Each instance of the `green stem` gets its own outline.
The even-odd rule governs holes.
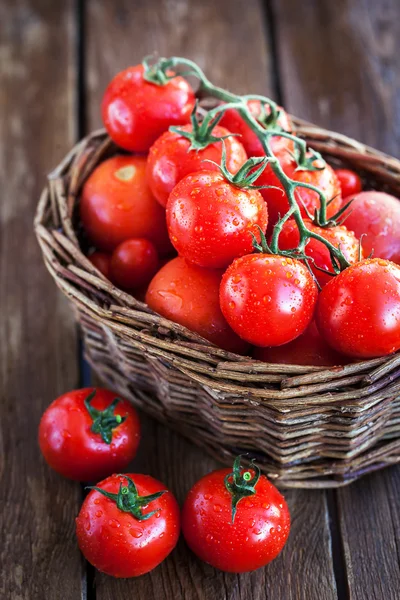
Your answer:
[[[115,398],[109,406],[102,411],[98,410],[91,406],[91,402],[97,393],[94,389],[84,401],[85,406],[89,413],[93,421],[91,428],[92,433],[100,434],[103,441],[108,444],[111,444],[113,430],[126,420],[127,416],[115,415],[114,411],[117,405],[121,401],[119,398]]]

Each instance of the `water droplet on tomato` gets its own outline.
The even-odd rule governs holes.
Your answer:
[[[217,504],[216,503],[213,507],[214,511],[217,512],[221,512],[222,510],[222,509],[221,505]]]
[[[211,500],[212,496],[209,494],[205,494],[204,497],[206,500]]]
[[[137,539],[142,537],[143,536],[143,532],[141,530],[137,529],[130,529],[129,532],[132,537],[137,538]]]
[[[206,540],[206,541],[210,543],[214,539],[212,535],[209,533],[208,535],[207,533]]]
[[[96,517],[98,518],[102,516],[103,515],[103,511],[102,510],[98,510],[95,514]]]
[[[94,504],[98,505],[99,503],[100,505],[100,500],[101,499],[97,498],[94,500]]]
[[[113,528],[119,528],[120,526],[120,522],[115,519],[110,519],[108,523]]]
[[[276,528],[272,527],[270,529],[270,534],[273,535],[275,534],[275,529]]]
[[[254,526],[256,521],[255,522],[255,518],[254,520],[253,518],[249,520],[249,524],[251,528],[252,527]]]

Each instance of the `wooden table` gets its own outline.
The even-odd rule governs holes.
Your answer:
[[[398,0],[111,0],[64,1],[36,0],[0,1],[0,161],[2,178],[0,260],[2,430],[1,447],[3,482],[0,489],[2,513],[1,553],[3,578],[0,584],[0,597],[15,600],[77,600],[164,599],[297,600],[372,599],[395,600],[400,598],[400,466],[387,469],[339,491],[294,490],[285,492],[294,518],[289,542],[281,556],[265,569],[241,576],[223,574],[198,561],[181,542],[171,556],[153,572],[136,580],[115,580],[96,572],[83,561],[75,541],[74,520],[84,495],[81,487],[58,477],[45,466],[37,446],[36,433],[42,410],[60,393],[89,382],[70,308],[46,272],[32,230],[33,213],[47,173],[81,136],[100,125],[99,103],[107,81],[118,71],[156,50],[162,55],[182,55],[197,60],[212,80],[239,93],[268,93],[297,115],[342,132],[395,155],[400,156],[400,4]],[[163,480],[182,499],[194,480],[218,465],[189,443],[143,415],[143,443],[133,467]]]

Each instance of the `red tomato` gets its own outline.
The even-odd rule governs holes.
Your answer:
[[[359,249],[359,240],[355,237],[354,233],[350,231],[344,226],[339,226],[328,228],[321,228],[314,225],[310,220],[306,219],[304,221],[308,229],[320,235],[336,247],[340,247],[345,257],[349,263],[354,263],[358,261]],[[334,272],[330,255],[328,248],[320,241],[310,238],[305,249],[306,254],[314,261],[309,263],[314,274],[321,287],[322,287],[332,279],[332,276],[322,272],[315,267],[314,264],[318,267],[329,271]],[[279,249],[286,250],[298,247],[300,237],[298,228],[294,219],[289,219],[284,225],[281,233],[279,237]]]
[[[362,243],[365,255],[368,256],[373,252],[373,256],[390,260],[400,264],[400,200],[392,196],[383,192],[371,191],[364,191],[346,200],[353,199],[345,223],[348,228],[353,230],[358,237],[365,233],[362,239]]]
[[[330,165],[327,164],[323,170],[308,171],[300,170],[296,171],[297,165],[288,152],[283,152],[277,155],[284,172],[287,176],[296,181],[313,185],[320,189],[325,195],[328,201],[333,200],[329,205],[327,209],[327,216],[332,217],[340,208],[342,201],[340,186],[339,181]],[[261,192],[268,206],[269,218],[269,230],[270,232],[280,216],[284,216],[289,209],[289,204],[282,185],[278,178],[274,173],[271,166],[267,166],[260,176],[257,180],[257,185],[264,185],[275,186],[279,189],[269,188],[262,189]],[[295,192],[295,197],[300,207],[303,216],[307,217],[304,205],[313,216],[315,208],[320,208],[320,198],[317,192],[306,188],[298,187]],[[318,160],[314,164],[318,167]]]
[[[321,334],[334,349],[347,355],[358,358],[370,358],[388,355],[400,349],[400,266],[382,259],[367,259],[346,269],[324,287],[319,297],[316,314],[317,325]]]
[[[362,188],[362,183],[361,179],[358,174],[351,170],[347,169],[336,169],[335,171],[336,175],[339,180],[341,187],[341,193],[343,198],[346,198],[351,195],[361,192]]]
[[[234,261],[223,276],[220,288],[220,303],[222,312],[231,328],[243,339],[257,346],[277,346],[290,342],[304,332],[312,320],[318,293],[316,284],[306,266],[299,261],[275,255],[261,254],[253,254],[245,256]]]
[[[348,358],[333,350],[321,336],[314,321],[313,320],[304,333],[291,342],[278,347],[254,348],[253,357],[258,360],[269,363],[282,364],[288,364],[320,366],[334,366],[348,364]]]
[[[159,262],[157,251],[153,243],[144,238],[134,238],[122,242],[114,251],[111,258],[110,270],[112,281],[117,285],[124,289],[140,288],[148,283],[156,272]]]
[[[143,76],[144,69],[142,64],[129,68],[117,74],[108,85],[102,101],[102,118],[108,133],[115,143],[126,150],[136,152],[147,152],[156,139],[172,125],[180,125],[188,123],[195,104],[195,98],[193,90],[187,81],[179,76],[173,78],[165,85],[159,85],[146,81]]]
[[[136,454],[140,438],[140,425],[136,411],[128,401],[121,399],[110,391],[99,388],[85,388],[66,393],[55,400],[47,409],[42,417],[39,428],[39,445],[46,462],[58,473],[68,478],[81,481],[96,480],[126,467]]]
[[[112,576],[122,578],[135,577],[150,571],[160,564],[172,551],[178,540],[180,528],[180,520],[179,507],[173,495],[160,482],[148,475],[134,474],[112,475],[93,488],[84,501],[76,521],[76,530],[79,546],[86,559],[100,571]]]
[[[246,352],[248,345],[233,332],[222,315],[219,303],[219,288],[222,275],[221,271],[210,269],[204,269],[188,263],[182,258],[178,257],[166,264],[155,276],[149,285],[146,297],[146,302],[151,309],[163,316],[192,330],[211,342],[224,349],[242,354]]]
[[[229,109],[223,113],[220,124],[227,128],[230,132],[240,134],[240,139],[249,157],[264,156],[265,154],[262,144],[257,135],[245,122],[239,112],[234,109]],[[286,150],[293,151],[294,143],[290,140],[280,136],[270,138],[270,144],[274,153]],[[277,122],[278,127],[285,131],[290,132],[292,128],[289,116],[282,107],[278,107],[280,113]],[[250,100],[247,105],[252,114],[261,124],[265,126],[262,120],[261,111],[261,104],[259,100]],[[271,113],[269,105],[265,105],[264,108],[267,115]]]
[[[182,530],[187,544],[200,559],[223,571],[239,573],[255,570],[269,563],[281,552],[289,535],[290,527],[290,514],[284,498],[264,475],[259,476],[259,469],[254,465],[248,469],[240,468],[240,458],[235,460],[234,469],[221,469],[208,474],[198,481],[189,492],[184,504],[182,514]]]
[[[235,258],[253,251],[251,232],[259,239],[259,226],[264,232],[268,222],[267,208],[259,192],[254,189],[241,189],[228,182],[221,173],[206,171],[190,174],[180,181],[170,195],[167,206],[167,224],[171,240],[179,254],[191,262],[203,267],[218,268],[226,268]]]
[[[109,254],[104,252],[96,251],[88,257],[92,264],[108,279],[110,279],[110,262],[111,258]]]
[[[166,227],[165,212],[151,194],[146,182],[146,158],[137,156],[116,156],[103,162],[95,169],[86,182],[82,191],[80,206],[80,214],[83,226],[91,241],[102,250],[111,251],[122,242],[133,237],[143,237],[153,242],[160,253],[170,252],[171,248]]]
[[[165,207],[171,192],[177,183],[187,175],[200,170],[219,170],[217,166],[205,161],[211,160],[220,165],[222,157],[222,142],[215,142],[200,150],[190,149],[191,143],[188,139],[169,130],[159,138],[150,149],[147,165],[147,178],[150,189],[157,200]],[[235,137],[231,136],[224,139],[226,154],[226,166],[231,173],[235,174],[247,159],[247,155],[240,141]],[[229,135],[229,131],[222,127],[216,126],[211,134],[216,137],[221,137]],[[192,125],[181,127],[185,131],[192,131]]]

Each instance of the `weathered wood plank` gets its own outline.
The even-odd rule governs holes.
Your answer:
[[[43,0],[0,2],[0,179],[3,183],[0,210],[0,302],[1,424],[0,455],[2,482],[0,488],[1,554],[2,574],[0,586],[0,598],[16,600],[51,599],[76,600],[81,597],[82,562],[74,537],[74,519],[80,504],[80,486],[64,480],[49,469],[41,458],[37,442],[37,428],[42,412],[52,399],[67,389],[77,385],[76,338],[71,311],[46,272],[33,231],[33,215],[46,174],[71,146],[74,140],[74,91],[75,69],[73,61],[74,27],[73,2],[53,3]]]
[[[276,27],[282,87],[287,107],[294,113],[329,128],[340,131],[396,156],[400,156],[400,104],[400,70],[398,60],[400,49],[400,4],[394,0],[380,2],[356,0],[350,3],[343,0],[333,3],[328,0],[315,0],[300,4],[294,0],[274,0]],[[380,598],[391,600],[399,597],[400,583],[400,512],[398,499],[400,488],[400,467],[395,467],[371,476],[337,492],[337,502],[350,598],[357,600],[369,600]]]
[[[197,60],[213,80],[238,92],[254,92],[274,94],[268,41],[264,24],[265,14],[256,0],[192,1],[159,2],[155,0],[132,3],[128,0],[118,0],[111,3],[100,3],[93,0],[88,3],[86,60],[87,68],[88,125],[92,128],[100,125],[99,105],[103,91],[109,79],[118,71],[141,60],[142,56],[157,50],[160,55],[183,55]],[[222,574],[197,560],[188,550],[182,539],[172,555],[154,572],[137,580],[117,581],[96,573],[97,600],[118,600],[133,595],[145,598],[164,598],[246,600],[332,600],[337,598],[334,581],[325,493],[292,490],[286,494],[292,511],[293,523],[290,540],[281,557],[268,567],[255,573],[239,576]],[[193,446],[163,427],[143,417],[144,433],[139,455],[131,468],[150,473],[164,481],[176,494],[180,503],[195,480],[218,465]]]

